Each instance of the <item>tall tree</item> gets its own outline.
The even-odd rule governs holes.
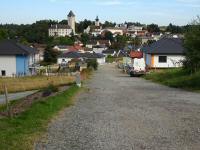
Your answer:
[[[113,24],[113,22],[105,21],[103,25],[103,28],[110,27],[115,27],[116,25],[115,21]]]
[[[89,35],[85,33],[84,32],[81,36],[81,41],[85,46],[89,40]]]
[[[147,26],[147,30],[151,33],[155,33],[160,32],[159,26],[156,24],[151,24]]]
[[[53,48],[49,45],[48,45],[45,50],[44,53],[44,60],[43,64],[45,65],[49,65],[53,64],[57,62],[57,58],[59,54],[60,53],[52,49]]]
[[[185,68],[190,70],[191,72],[195,72],[199,70],[200,70],[200,17],[199,17],[191,24],[193,25],[189,27],[191,28],[186,32],[185,37],[184,46],[185,44],[186,52],[186,59],[184,63]]]
[[[183,27],[177,26],[170,23],[167,27],[166,31],[170,32],[174,34],[181,33],[183,33]]]
[[[112,43],[114,40],[113,34],[109,31],[106,31],[104,35],[104,39],[106,40],[110,40]]]
[[[2,40],[8,38],[8,34],[7,30],[4,29],[0,29],[0,40]]]

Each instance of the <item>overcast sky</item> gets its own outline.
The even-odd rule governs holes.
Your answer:
[[[167,25],[171,23],[178,25],[184,25],[189,23],[199,15],[200,15],[200,0],[1,0],[0,11],[0,23],[13,23],[22,24],[32,23],[38,20],[46,19],[59,20],[67,19],[67,14],[72,9],[76,16],[76,20],[79,21],[86,19],[94,20],[96,18],[97,14],[102,22],[106,20],[121,23],[126,21],[139,22],[147,24],[154,23],[161,25]]]

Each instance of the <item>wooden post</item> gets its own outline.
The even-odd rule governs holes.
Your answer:
[[[6,106],[7,112],[9,117],[11,117],[11,112],[9,104],[8,93],[7,88],[5,83],[4,85],[4,90],[5,96]]]

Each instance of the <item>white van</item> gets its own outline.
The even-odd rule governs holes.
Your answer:
[[[135,58],[133,59],[132,60],[132,65],[130,71],[131,72],[129,72],[131,77],[139,75],[144,75],[146,73],[146,69],[145,60],[144,58]]]

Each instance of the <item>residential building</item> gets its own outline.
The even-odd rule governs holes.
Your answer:
[[[104,45],[95,45],[97,46],[93,46],[93,52],[102,54],[103,51],[107,49],[108,48]]]
[[[88,26],[84,31],[84,33],[91,34],[95,37],[99,36],[100,34],[101,36],[102,26],[100,24],[98,16],[97,16],[95,20],[95,25]]]
[[[100,65],[105,63],[105,56],[101,54],[95,53],[88,53],[90,52],[83,53],[72,51],[70,52],[64,53],[59,56],[57,60],[57,63],[60,65],[64,63],[65,64],[69,62],[73,59],[87,60],[88,59],[96,59],[97,61]]]
[[[62,24],[51,25],[51,26],[48,31],[49,32],[49,36],[52,37],[60,37],[71,36],[72,33],[76,34],[75,33],[75,24],[76,24],[75,20],[75,16],[73,12],[71,10],[68,15],[68,25]]]
[[[158,41],[151,44],[142,48],[145,54],[145,59],[147,67],[152,68],[173,68],[180,67],[182,66],[182,62],[185,58],[184,53],[185,50],[183,46],[183,42],[181,39],[177,38],[163,38],[159,40]]]
[[[135,32],[139,32],[143,30],[143,27],[142,26],[138,26],[132,25],[128,27],[127,31]]]
[[[113,56],[117,53],[115,49],[106,49],[108,50],[104,50],[102,53],[106,56]]]
[[[71,36],[73,30],[72,29],[69,25],[63,25],[58,24],[54,25],[50,25],[52,26],[49,28],[49,36],[52,37],[60,37]]]
[[[12,40],[4,40],[0,42],[0,76],[14,77],[15,76],[34,75],[36,72],[36,61],[37,49],[27,46],[21,44]]]
[[[61,52],[72,51],[83,51],[84,50],[81,46],[77,44],[78,45],[72,45],[74,46],[68,45],[58,45],[54,46],[54,48],[53,49]]]
[[[120,28],[116,27],[107,27],[109,28],[105,28],[105,29],[101,31],[104,33],[107,31],[111,32],[114,36],[119,35],[123,35],[124,34],[124,30]]]

